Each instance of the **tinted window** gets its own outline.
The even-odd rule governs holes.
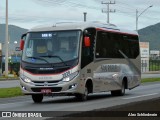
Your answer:
[[[127,35],[119,33],[113,33],[101,31],[98,31],[97,35],[96,44],[96,58],[124,58],[124,55],[128,57],[129,58],[136,58],[139,54],[139,45],[138,36],[131,35]]]

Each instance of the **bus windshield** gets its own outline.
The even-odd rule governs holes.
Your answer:
[[[55,63],[64,63],[64,65],[66,61],[68,61],[79,58],[78,57],[79,46],[80,36],[80,31],[76,30],[77,31],[63,31],[45,32],[38,32],[28,33],[25,42],[24,50],[23,51],[22,60],[26,62],[38,64]]]

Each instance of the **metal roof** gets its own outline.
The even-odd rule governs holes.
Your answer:
[[[137,32],[135,31],[126,30],[122,29],[119,29],[116,25],[103,23],[101,22],[97,22],[98,21],[94,22],[62,22],[56,23],[52,25],[48,25],[38,26],[33,28],[29,30],[29,32],[33,32],[48,31],[53,31],[68,30],[82,30],[82,31],[86,29],[87,28],[97,28],[95,29],[99,28],[105,30],[113,30],[115,32],[120,32],[124,33],[135,34],[137,35]]]

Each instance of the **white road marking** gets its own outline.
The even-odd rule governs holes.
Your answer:
[[[151,93],[153,94],[149,94],[137,96],[130,97],[124,98],[121,99],[133,99],[137,98],[150,96],[157,95],[159,93]]]

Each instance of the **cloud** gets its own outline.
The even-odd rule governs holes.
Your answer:
[[[30,0],[36,3],[37,4],[41,5],[43,7],[47,7],[60,6],[69,6],[67,7],[72,6],[72,7],[77,4],[73,4],[75,3],[71,1],[73,0]]]
[[[83,21],[83,12],[80,10],[76,9],[71,11],[69,7],[69,9],[67,8],[63,8],[62,10],[59,6],[59,8],[55,8],[47,10],[43,11],[45,10],[36,10],[33,12],[18,11],[9,15],[9,21],[12,21],[9,23],[14,23],[14,25],[17,21],[17,23],[21,23],[22,26],[22,23],[32,24],[30,28],[33,27],[33,24],[35,24],[34,26],[38,25],[43,24],[52,24],[56,22],[69,21]],[[5,19],[4,15],[2,18]],[[26,27],[26,26],[27,25],[23,26]],[[50,12],[51,11],[53,12]]]
[[[37,25],[42,24],[52,24],[56,22],[67,21],[83,21],[83,12],[87,12],[87,21],[101,21],[106,22],[107,16],[108,15],[101,12],[102,8],[107,8],[106,5],[102,5],[100,1],[108,1],[106,0],[53,0],[16,0],[16,2],[14,1],[10,1],[9,14],[9,22],[18,25],[18,24],[24,27],[30,28]],[[126,28],[128,27],[130,29],[135,29],[136,9],[138,9],[139,13],[139,14],[148,6],[152,3],[153,7],[148,10],[140,16],[139,21],[139,27],[144,27],[159,22],[160,16],[159,17],[160,12],[159,8],[160,2],[159,0],[145,1],[147,0],[116,0],[116,4],[112,5],[110,5],[110,9],[116,9],[116,12],[110,14],[110,19],[111,23],[122,26]],[[3,3],[4,4],[0,4],[0,8],[4,7],[2,8],[0,12],[0,21],[5,21],[5,4]]]

